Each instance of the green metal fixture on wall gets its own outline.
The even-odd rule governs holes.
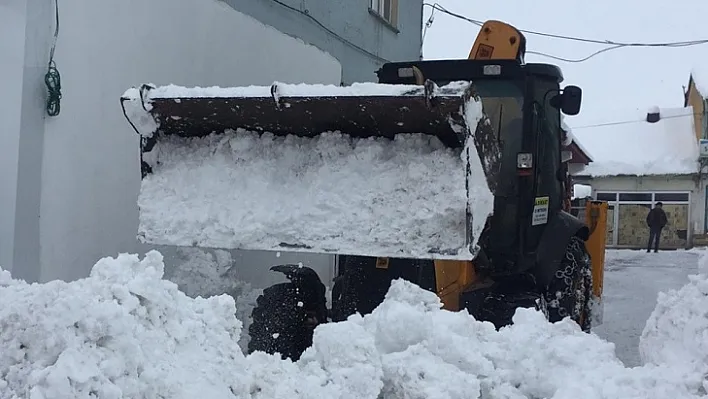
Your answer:
[[[54,60],[54,54],[59,31],[59,23],[58,0],[55,0],[55,29],[52,47],[50,51],[50,54],[47,73],[45,75],[45,84],[48,90],[48,95],[46,103],[46,110],[49,116],[58,116],[60,112],[61,88],[61,77]]]

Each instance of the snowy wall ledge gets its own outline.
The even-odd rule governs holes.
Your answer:
[[[394,281],[383,303],[366,317],[353,316],[345,322],[320,325],[315,331],[314,343],[295,364],[261,352],[244,357],[237,344],[242,324],[236,319],[234,301],[225,295],[208,298],[187,298],[173,283],[162,280],[162,256],[154,250],[141,259],[133,254],[101,259],[88,278],[68,283],[58,281],[31,285],[10,278],[9,272],[0,273],[0,320],[0,341],[4,347],[0,357],[0,398],[26,397],[52,399],[77,398],[196,398],[358,398],[367,399],[413,397],[440,399],[483,398],[487,399],[552,398],[654,399],[699,397],[701,375],[663,364],[626,369],[614,355],[614,346],[593,335],[584,333],[571,321],[550,324],[535,310],[518,310],[514,325],[497,332],[491,324],[477,322],[465,312],[455,313],[443,310],[437,296],[402,280]]]
[[[147,95],[150,89],[156,87],[152,85],[144,85],[139,88],[130,88],[121,96],[120,100],[124,115],[128,122],[133,128],[136,133],[145,138],[152,138],[159,128],[159,124],[149,112],[152,108]]]

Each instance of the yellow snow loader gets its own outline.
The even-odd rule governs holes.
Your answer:
[[[212,248],[304,252],[336,255],[337,276],[333,285],[331,307],[326,306],[325,287],[317,273],[302,264],[271,266],[289,280],[265,289],[252,313],[249,351],[269,351],[295,360],[311,344],[313,329],[321,323],[340,321],[355,313],[367,314],[380,304],[393,279],[402,278],[437,293],[448,311],[466,310],[477,319],[492,322],[498,329],[510,323],[517,307],[540,308],[552,322],[570,317],[588,332],[601,295],[607,203],[589,201],[586,211],[591,223],[582,222],[565,209],[568,178],[561,154],[561,114],[574,115],[580,111],[581,89],[574,86],[559,87],[564,77],[557,66],[524,62],[526,39],[517,29],[500,21],[489,21],[482,27],[467,59],[399,62],[386,63],[377,71],[379,82],[339,86],[276,83],[271,86],[229,87],[144,86],[127,90],[121,99],[124,114],[140,137],[142,183],[138,203],[140,210],[139,239],[147,243]]]

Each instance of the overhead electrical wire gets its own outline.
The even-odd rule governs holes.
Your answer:
[[[640,123],[650,123],[643,119],[634,119],[630,120],[619,120],[588,125],[584,125],[575,127],[570,127],[573,131],[581,129],[601,127],[617,125],[629,124]],[[661,116],[661,120],[667,119],[671,119],[687,117],[693,117],[698,115],[702,115],[702,113],[688,113],[688,114],[665,116]]]
[[[612,40],[603,40],[542,32],[523,29],[518,29],[523,33],[562,40],[581,42],[608,46],[580,59],[570,59],[536,51],[526,51],[526,53],[539,55],[565,62],[577,63],[586,61],[602,53],[620,48],[633,47],[685,47],[708,44],[708,39],[703,39],[684,41],[647,43],[639,42],[623,42]],[[451,11],[437,3],[424,3],[424,6],[429,6],[432,10],[424,26],[423,37],[424,41],[428,29],[431,27],[434,21],[435,12],[438,11],[481,27],[485,23]],[[640,123],[649,123],[644,119],[633,119],[631,120],[622,120],[572,127],[571,130],[576,130],[617,125]],[[661,119],[670,119],[686,117],[693,117],[701,113],[682,114],[681,115],[665,116]]]
[[[302,10],[287,4],[279,0],[271,0],[275,3],[291,11],[302,15],[309,19],[325,31],[341,42],[381,62],[388,62],[390,61],[364,48],[341,36],[312,15],[310,14],[309,10]]]
[[[593,53],[586,57],[579,59],[569,59],[540,52],[532,51],[526,51],[527,53],[539,55],[567,62],[582,62],[602,53],[619,48],[630,47],[683,47],[699,45],[708,43],[708,39],[677,42],[648,43],[621,42],[610,40],[603,40],[548,33],[521,29],[518,30],[524,33],[562,40],[568,40],[609,46]],[[435,11],[439,11],[443,13],[476,25],[481,27],[483,22],[465,16],[448,10],[439,4],[424,3],[424,6],[432,7],[432,11],[424,25],[422,36],[422,41],[424,41],[428,30],[432,25],[434,21]],[[341,41],[366,54],[385,62],[386,60],[360,47],[337,34],[307,12],[298,9],[288,5],[278,0],[271,0],[276,3],[295,12],[305,15],[315,23]],[[644,119],[636,120],[625,120],[573,127],[572,130],[623,124],[640,123],[647,123]],[[693,116],[694,114],[681,115],[662,117],[662,119],[666,119]]]
[[[596,56],[605,52],[617,49],[626,47],[627,46],[614,45],[616,46],[607,47],[592,53],[582,58],[576,59],[571,59],[553,55],[541,52],[533,51],[526,51],[527,54],[533,54],[538,55],[557,60],[570,63],[581,63],[586,61]]]
[[[530,35],[534,35],[556,39],[569,41],[573,41],[608,46],[585,57],[578,59],[570,59],[536,51],[526,51],[526,53],[539,55],[566,62],[577,63],[586,61],[596,56],[605,52],[621,48],[634,47],[657,47],[666,48],[685,47],[708,44],[708,39],[702,39],[683,41],[661,42],[650,43],[642,42],[624,42],[612,40],[606,40],[549,33],[523,29],[519,29],[519,31]],[[438,3],[424,3],[424,5],[432,8],[431,14],[426,25],[427,29],[432,23],[435,11],[439,11],[443,13],[481,27],[483,25],[483,21],[476,20],[460,14],[448,10]]]
[[[623,42],[611,40],[605,40],[586,38],[566,35],[554,34],[536,31],[521,29],[517,29],[524,33],[543,36],[552,38],[590,43],[609,45],[634,46],[663,47],[678,47],[689,46],[708,43],[708,39],[702,39],[686,41],[664,42],[649,43],[635,42]],[[483,21],[476,20],[450,11],[443,7],[437,3],[432,4],[428,3],[423,3],[425,5],[449,15],[469,22],[479,26],[483,26]]]

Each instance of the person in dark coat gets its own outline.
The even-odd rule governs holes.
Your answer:
[[[647,247],[647,253],[651,252],[652,242],[654,245],[654,252],[657,253],[658,251],[661,232],[667,223],[667,217],[665,211],[664,212],[662,202],[657,202],[655,206],[648,214],[646,218],[646,222],[650,230],[648,246]]]

